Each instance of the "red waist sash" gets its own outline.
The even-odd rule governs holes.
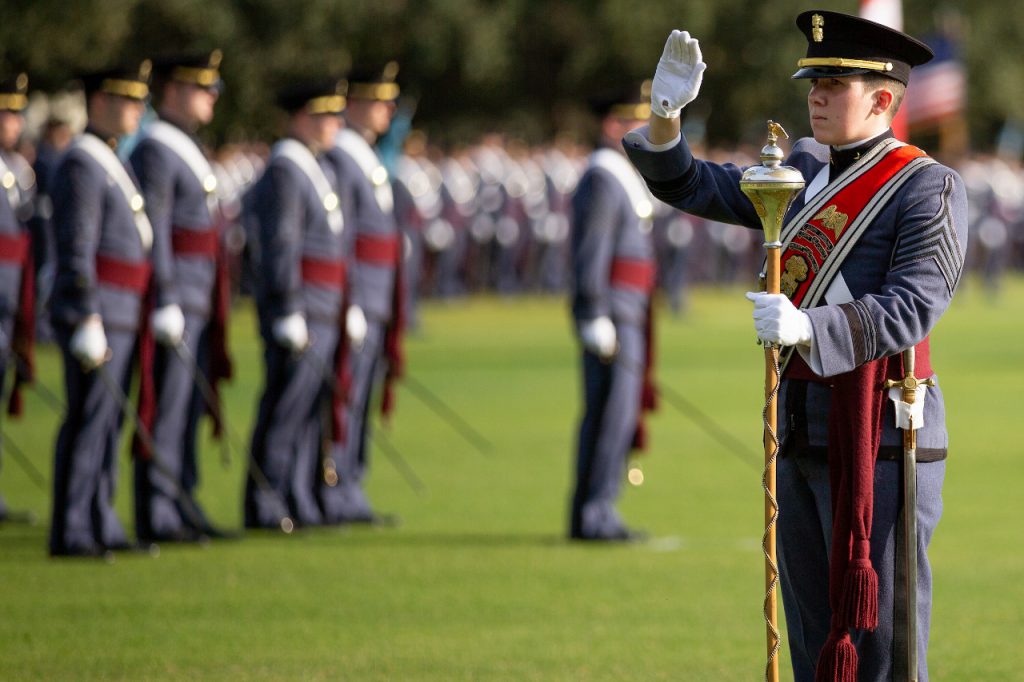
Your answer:
[[[648,294],[653,291],[655,284],[655,265],[653,261],[636,259],[617,258],[612,261],[610,276],[610,280],[613,285],[629,289],[634,289]]]
[[[114,287],[130,290],[140,295],[145,294],[152,270],[151,264],[147,261],[136,262],[123,260],[98,254],[95,261],[98,281]]]
[[[199,231],[174,226],[172,230],[172,250],[176,256],[202,256],[212,259],[216,258],[219,245],[218,233],[216,229],[211,229]]]
[[[323,260],[304,257],[301,262],[302,278],[305,283],[337,290],[343,290],[346,278],[346,270],[344,261]]]
[[[29,250],[30,239],[28,233],[24,232],[14,235],[6,235],[0,234],[0,262],[4,263],[23,264],[25,263]]]
[[[379,236],[367,235],[356,236],[355,252],[356,260],[363,263],[380,266],[396,266],[400,261],[400,253],[401,243],[398,235]]]
[[[819,383],[832,384],[834,380],[830,377],[822,377],[814,373],[799,353],[794,350],[786,368],[784,375],[785,379],[794,379]],[[920,378],[932,377],[933,371],[930,362],[930,344],[929,337],[927,337],[915,347],[915,374]],[[901,361],[889,362],[889,374],[888,379],[898,380],[903,378]]]

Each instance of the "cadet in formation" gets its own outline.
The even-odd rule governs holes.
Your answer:
[[[334,146],[341,123],[339,115],[346,105],[345,82],[329,78],[322,82],[298,82],[280,91],[277,102],[288,115],[287,135],[274,145],[265,173],[252,190],[250,208],[256,232],[257,268],[256,296],[260,333],[264,344],[265,382],[252,439],[252,454],[245,495],[245,525],[250,528],[285,528],[292,522],[302,525],[318,525],[324,522],[316,492],[323,470],[321,442],[326,412],[343,387],[339,342],[345,332],[346,222],[335,186],[334,170],[323,154]]]
[[[34,273],[30,235],[26,223],[32,212],[34,185],[34,173],[25,159],[15,150],[24,126],[23,111],[27,104],[28,77],[21,73],[0,81],[0,185],[0,390],[6,386],[7,371],[14,360],[14,375],[11,396],[10,413],[20,413],[19,385],[32,379],[32,346],[35,326],[34,293]],[[8,510],[4,500],[0,495],[0,522],[8,517]]]
[[[638,539],[643,535],[627,527],[616,509],[629,451],[643,439],[642,409],[652,406],[653,393],[644,387],[650,340],[650,301],[655,279],[652,232],[653,202],[650,193],[621,150],[621,136],[643,123],[650,115],[648,90],[637,87],[613,97],[603,97],[593,103],[600,118],[601,139],[573,196],[573,222],[571,234],[572,313],[582,350],[584,411],[579,430],[575,471],[575,484],[570,511],[569,538],[578,540],[623,541]]]
[[[219,418],[219,406],[210,404],[212,392],[199,389],[213,386],[231,371],[224,343],[228,289],[226,265],[221,250],[221,213],[218,201],[216,177],[196,135],[200,127],[211,122],[221,86],[219,50],[166,58],[154,64],[154,90],[159,118],[146,126],[130,158],[146,203],[146,211],[154,231],[155,307],[151,320],[156,346],[148,339],[144,339],[140,414],[153,437],[155,451],[135,461],[135,521],[137,538],[148,541],[191,541],[225,534],[211,525],[194,497],[198,482],[197,429],[200,416],[208,410]]]
[[[948,442],[940,387],[920,387],[924,423],[917,436],[917,508],[909,510],[918,521],[916,607],[901,609],[898,552],[902,439],[883,391],[884,378],[902,378],[901,352],[916,346],[918,378],[935,378],[928,358],[928,335],[949,304],[961,277],[967,241],[967,211],[964,184],[955,172],[893,137],[890,127],[914,67],[932,57],[927,46],[902,33],[856,17],[816,9],[800,14],[796,22],[808,45],[794,78],[810,80],[807,101],[813,139],[798,140],[787,162],[803,175],[807,185],[787,214],[782,234],[782,294],[750,294],[758,336],[765,342],[793,348],[781,384],[778,407],[782,457],[778,464],[779,560],[790,651],[796,681],[926,679],[932,581],[926,550],[942,511],[941,493]],[[761,225],[753,207],[739,189],[740,168],[695,159],[680,132],[679,111],[697,97],[705,68],[697,41],[684,32],[672,32],[655,73],[650,126],[627,134],[624,147],[656,197],[699,216],[756,229]],[[917,615],[916,671],[908,671],[906,618]],[[843,476],[830,465],[844,460],[857,475]]]
[[[369,463],[371,397],[379,377],[384,376],[381,412],[387,417],[394,406],[393,383],[401,374],[403,365],[400,343],[403,324],[402,240],[394,215],[394,199],[388,173],[372,146],[378,137],[388,130],[398,97],[397,64],[390,62],[380,69],[353,72],[349,77],[348,104],[345,114],[346,127],[338,134],[336,147],[328,154],[335,162],[341,182],[352,187],[355,240],[353,259],[353,304],[348,310],[348,328],[362,332],[351,356],[351,386],[346,407],[342,405],[345,437],[332,445],[331,455],[337,474],[337,485],[322,492],[326,513],[330,522],[389,523],[394,520],[374,512],[363,487]]]
[[[133,548],[113,508],[120,434],[138,331],[147,313],[143,301],[150,282],[153,230],[145,212],[143,197],[131,172],[116,155],[118,138],[136,132],[149,92],[150,62],[132,67],[83,75],[89,126],[76,138],[55,171],[52,186],[57,253],[57,271],[50,303],[53,327],[63,356],[67,412],[57,440],[54,474],[53,507],[49,549],[54,556],[76,555],[99,556],[110,550]]]

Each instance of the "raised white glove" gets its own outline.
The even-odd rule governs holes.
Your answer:
[[[659,116],[670,119],[679,117],[681,109],[696,99],[702,82],[703,74],[706,68],[697,39],[691,38],[688,32],[673,30],[666,41],[662,56],[659,61],[652,84],[651,99],[651,110]]]
[[[607,316],[601,316],[591,320],[582,322],[579,328],[580,338],[583,345],[587,350],[606,360],[614,356],[617,350],[617,336],[614,324]]]
[[[185,320],[181,308],[176,304],[170,304],[153,310],[150,321],[154,336],[159,343],[168,346],[177,346],[183,340],[185,328]]]
[[[304,351],[309,343],[309,336],[305,318],[301,313],[295,312],[274,321],[272,331],[275,341],[282,346],[294,352]]]
[[[86,371],[90,371],[104,363],[108,349],[108,345],[101,318],[97,315],[90,315],[79,324],[72,335],[70,341],[70,350],[72,354]]]
[[[346,312],[346,332],[353,349],[358,350],[362,347],[366,337],[368,329],[367,321],[364,313],[360,307],[356,305],[350,305]]]
[[[810,345],[813,339],[813,328],[809,316],[794,306],[787,296],[780,294],[771,294],[760,292],[746,292],[746,298],[754,303],[753,318],[758,337],[764,342],[784,346]]]

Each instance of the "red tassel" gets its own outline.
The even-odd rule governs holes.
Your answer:
[[[820,654],[815,675],[815,682],[857,682],[858,672],[858,657],[856,649],[851,640],[848,632],[844,631],[839,634],[831,633]]]
[[[853,562],[848,569],[844,581],[841,609],[842,618],[850,627],[865,630],[875,630],[878,625],[878,575],[869,562]]]

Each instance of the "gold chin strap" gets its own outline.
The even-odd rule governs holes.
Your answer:
[[[887,62],[841,58],[803,58],[798,61],[798,68],[813,67],[823,67],[856,68],[888,72],[893,70],[893,63]]]
[[[26,107],[27,103],[27,99],[25,95],[21,94],[0,94],[0,110],[13,111],[20,111]]]
[[[208,68],[176,67],[172,73],[172,78],[179,81],[193,84],[208,88],[216,85],[220,79],[220,75],[218,69]]]

